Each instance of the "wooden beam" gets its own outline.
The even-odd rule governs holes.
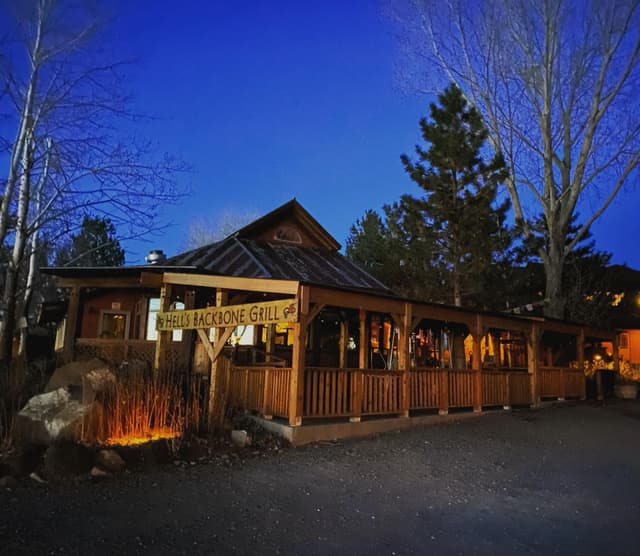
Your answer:
[[[289,426],[298,426],[302,425],[303,406],[305,359],[307,323],[307,319],[303,316],[300,321],[293,324],[293,332],[294,340],[292,354],[292,362],[290,375],[289,404]]]
[[[80,301],[80,287],[72,287],[69,293],[68,305],[64,328],[63,353],[63,358],[65,362],[69,362],[73,360],[74,354],[74,348],[79,319]]]
[[[312,304],[309,309],[308,313],[305,317],[305,321],[306,319],[308,323],[311,323],[317,316],[322,310],[325,306],[324,304]]]
[[[159,372],[165,368],[166,364],[166,349],[167,345],[170,340],[172,333],[167,331],[158,331],[157,335],[154,362],[154,371]],[[161,288],[160,297],[160,311],[168,311],[171,301],[172,287],[168,284],[163,284]]]
[[[199,287],[212,288],[269,293],[276,293],[296,295],[299,289],[299,282],[291,280],[284,280],[261,278],[251,278],[198,274],[189,274],[170,272],[164,273],[164,283],[184,285]]]
[[[460,311],[460,310],[443,306],[441,307],[429,305],[417,304],[413,304],[413,315],[421,320],[424,319],[438,320],[464,324],[471,328],[475,319],[475,314],[473,313]]]
[[[481,412],[482,408],[482,365],[481,342],[483,337],[484,325],[482,315],[477,315],[475,324],[471,332],[472,338],[472,355],[471,359],[473,374],[474,393],[473,408],[473,412]]]
[[[216,359],[213,345],[210,341],[208,335],[204,329],[196,329],[197,333],[204,348],[208,355],[211,362],[213,363]]]
[[[403,309],[403,301],[399,299],[386,298],[374,295],[319,287],[314,286],[310,291],[310,301],[314,303],[318,303],[340,307],[359,309],[383,313],[402,313]]]
[[[162,274],[149,272],[141,272],[139,280],[139,284],[144,287],[149,287],[160,288],[162,285]]]
[[[348,320],[342,320],[340,323],[339,351],[339,368],[347,368],[347,359],[348,337]]]
[[[410,369],[411,365],[410,348],[410,338],[412,330],[412,303],[404,303],[404,309],[399,327],[398,356],[398,368],[402,371],[400,399],[401,407],[401,417],[409,417],[410,405]]]
[[[367,311],[364,309],[360,309],[359,314],[359,368],[364,369],[368,368],[368,359],[369,339],[367,323]]]
[[[138,276],[130,277],[92,277],[80,278],[58,277],[54,277],[55,282],[57,287],[62,288],[77,288],[81,287],[88,288],[133,288],[142,287]]]
[[[529,333],[527,336],[527,349],[528,371],[530,380],[531,400],[532,406],[536,407],[540,405],[539,382],[539,367],[538,363],[540,344],[540,332],[537,325],[533,324]]]

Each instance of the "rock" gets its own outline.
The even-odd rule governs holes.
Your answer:
[[[231,440],[234,445],[238,447],[243,447],[247,446],[250,442],[248,435],[246,430],[231,430]]]
[[[84,404],[73,398],[66,388],[59,389],[32,397],[16,416],[14,423],[14,438],[21,443],[27,442],[36,444],[49,445],[60,439],[78,439],[80,435],[80,427],[84,419],[102,407],[98,402]]]
[[[115,450],[109,449],[104,449],[99,452],[96,461],[96,465],[110,472],[115,473],[122,471],[125,466],[125,462]]]
[[[7,475],[0,478],[0,488],[7,489],[11,490],[16,488],[18,484],[16,479],[12,476],[11,475]]]
[[[46,450],[44,457],[44,470],[47,477],[60,477],[72,475],[78,475],[86,473],[90,470],[93,464],[93,453],[84,445],[66,440],[62,440],[54,443]]]
[[[94,479],[102,479],[111,476],[111,474],[103,469],[97,466],[93,466],[90,471],[90,476]]]
[[[60,388],[65,387],[74,386],[82,390],[84,385],[83,396],[89,396],[105,388],[108,383],[115,381],[115,376],[108,364],[97,358],[86,361],[75,361],[62,366],[56,369],[52,375],[45,389],[45,392],[52,392]],[[94,398],[89,399],[84,397],[85,404]]]
[[[33,472],[31,473],[30,473],[29,477],[35,481],[41,484],[46,484],[46,482],[38,473],[34,472]]]

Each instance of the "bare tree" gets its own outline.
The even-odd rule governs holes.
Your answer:
[[[186,241],[184,246],[185,250],[194,249],[215,242],[220,241],[254,220],[260,215],[257,212],[248,210],[243,212],[238,212],[231,210],[225,210],[212,217],[203,217],[192,219],[189,226]]]
[[[138,116],[130,111],[130,99],[123,87],[123,71],[127,64],[112,61],[102,33],[108,26],[96,3],[86,0],[16,0],[4,16],[13,22],[12,32],[0,57],[0,110],[15,129],[11,135],[0,138],[9,163],[0,204],[0,238],[6,275],[2,300],[1,359],[10,360],[16,316],[33,295],[34,256],[43,237],[53,242],[78,229],[86,213],[107,217],[128,237],[138,237],[160,227],[158,213],[162,204],[176,201],[179,195],[175,179],[183,164],[165,155],[155,156],[151,144],[128,137],[120,130],[133,128]]]
[[[535,234],[533,223],[542,219],[545,224],[539,255],[544,265],[546,278],[546,315],[562,318],[565,304],[561,288],[563,267],[566,257],[587,232],[592,223],[606,210],[622,187],[632,179],[640,161],[640,106],[637,95],[640,73],[640,9],[638,0],[586,0],[580,3],[567,0],[446,0],[397,0],[390,9],[400,27],[400,39],[405,59],[403,77],[423,91],[439,90],[443,82],[455,82],[483,114],[495,149],[502,153],[511,171],[507,184],[517,222],[527,238]],[[579,212],[587,214],[576,236],[567,237],[573,216]]]

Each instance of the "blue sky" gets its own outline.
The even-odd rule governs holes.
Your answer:
[[[145,244],[128,242],[128,263],[140,263],[149,248],[162,248],[171,256],[182,249],[190,220],[210,217],[226,211],[265,213],[295,196],[343,246],[351,225],[369,208],[377,209],[407,192],[419,192],[403,171],[398,156],[411,151],[419,138],[418,119],[427,113],[430,99],[405,92],[394,76],[399,55],[391,26],[376,2],[355,0],[306,2],[257,1],[253,2],[185,1],[181,2],[157,1],[119,2],[114,29],[117,54],[139,58],[130,82],[137,109],[159,118],[141,125],[138,132],[157,141],[159,149],[181,155],[194,169],[184,180],[192,192],[180,205],[163,210],[163,217],[172,223],[166,234]],[[637,232],[634,191],[623,193],[593,230],[598,248],[614,252],[614,261],[640,267],[640,258],[631,239]]]

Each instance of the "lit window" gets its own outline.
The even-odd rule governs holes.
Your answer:
[[[146,339],[155,341],[157,338],[157,332],[156,327],[157,315],[160,309],[160,298],[150,298],[148,306],[147,320]],[[177,330],[173,330],[172,337],[173,341],[178,342],[182,340],[182,329]],[[173,310],[184,310],[184,303],[175,301]]]
[[[128,312],[108,311],[104,310],[101,315],[99,330],[99,337],[107,339],[119,339],[123,340],[128,338]]]

